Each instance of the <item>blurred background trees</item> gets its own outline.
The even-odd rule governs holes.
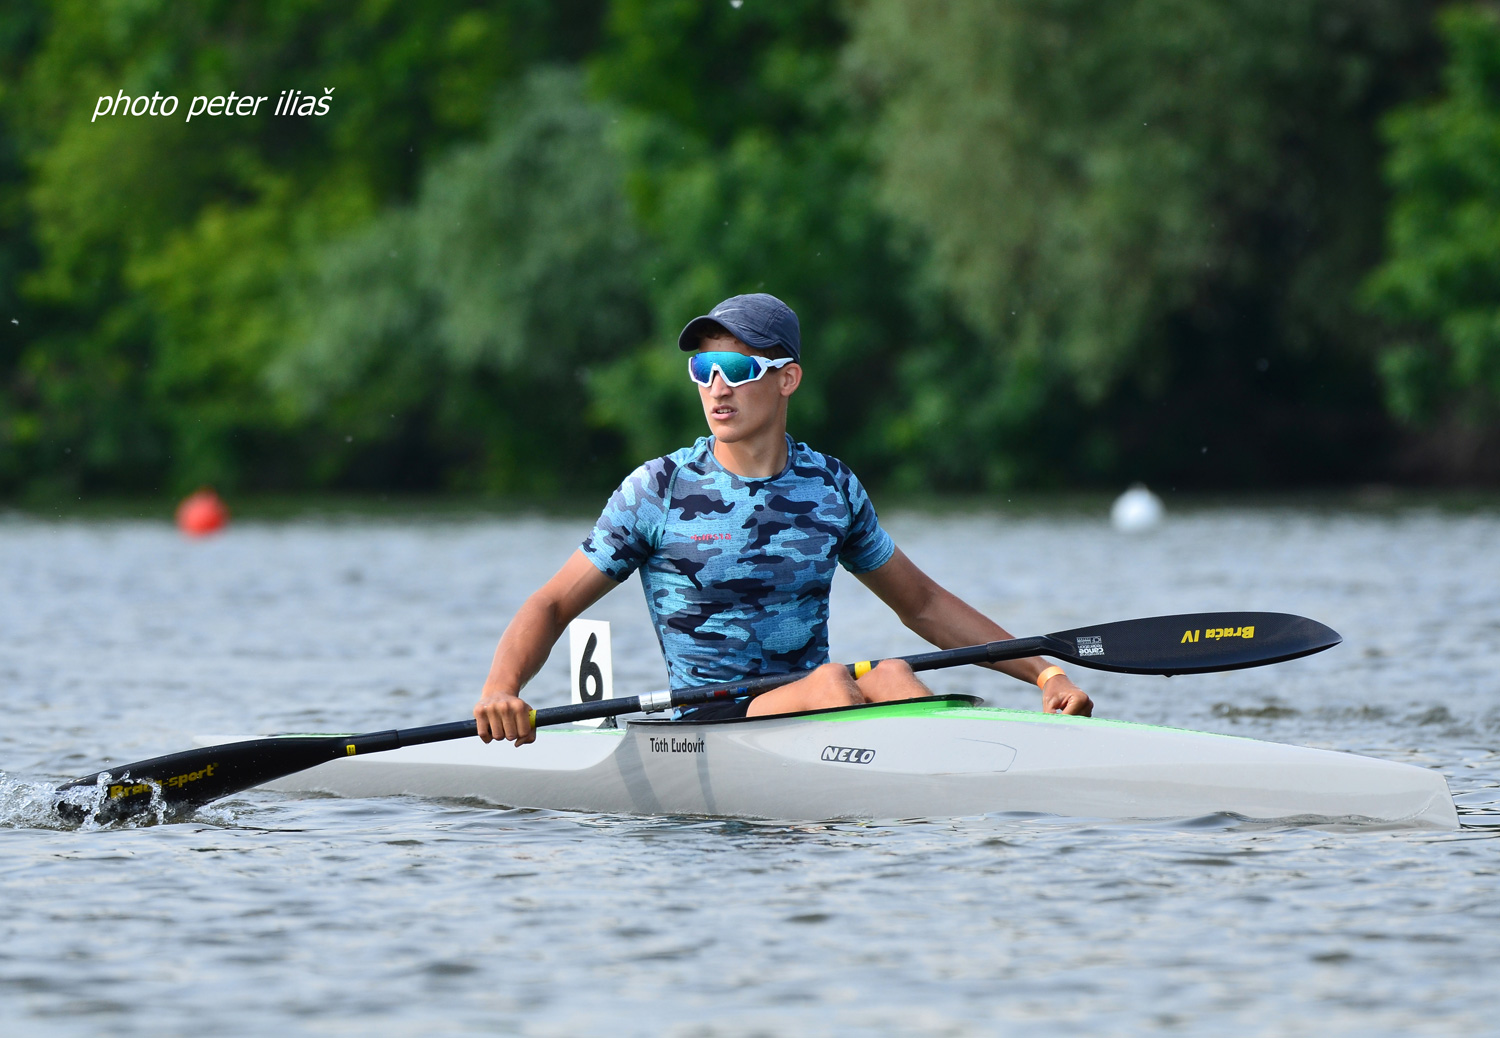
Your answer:
[[[1393,195],[1386,217],[1387,249],[1385,260],[1368,280],[1366,297],[1371,309],[1389,320],[1377,360],[1389,413],[1407,425],[1436,431],[1408,447],[1410,468],[1462,477],[1500,478],[1500,442],[1494,434],[1500,411],[1500,14],[1494,6],[1456,6],[1444,11],[1438,21],[1447,49],[1439,94],[1392,111],[1382,126],[1390,149],[1384,166]]]
[[[1038,0],[934,5],[908,0],[590,0],[327,5],[288,0],[11,1],[0,13],[0,496],[176,491],[205,482],[242,489],[456,490],[531,496],[603,491],[641,459],[691,441],[703,424],[674,341],[682,324],[728,294],[764,289],[787,299],[804,322],[807,379],[793,406],[793,433],[848,460],[873,485],[913,491],[1116,485],[1136,478],[1182,489],[1495,479],[1500,372],[1500,24],[1494,5],[1341,0],[1302,3]],[[309,92],[335,88],[327,117],[89,118],[100,95]]]

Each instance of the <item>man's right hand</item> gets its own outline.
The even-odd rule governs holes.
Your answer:
[[[477,725],[478,736],[487,744],[494,739],[510,740],[517,746],[535,741],[535,732],[531,719],[531,707],[515,693],[486,691],[473,710]]]

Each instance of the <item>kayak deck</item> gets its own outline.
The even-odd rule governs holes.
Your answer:
[[[1226,813],[1249,819],[1313,822],[1366,822],[1429,828],[1456,828],[1458,819],[1445,778],[1433,770],[1352,754],[1120,721],[976,706],[970,697],[951,696],[778,716],[701,722],[637,720],[622,728],[543,728],[534,744],[522,747],[464,739],[341,759],[268,783],[264,789],[355,796],[405,795],[474,798],[510,806],[639,814],[704,815],[795,820],[927,817],[1019,812],[1121,820],[1187,818]]]

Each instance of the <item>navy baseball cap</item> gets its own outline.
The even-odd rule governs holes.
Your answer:
[[[695,318],[685,326],[679,337],[679,349],[690,352],[696,350],[702,337],[720,326],[749,346],[765,349],[785,347],[794,361],[800,363],[800,326],[796,314],[782,301],[764,292],[731,297],[718,304],[708,314]]]

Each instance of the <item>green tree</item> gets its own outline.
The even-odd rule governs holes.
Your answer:
[[[922,387],[904,418],[914,448],[928,447],[932,465],[980,472],[989,485],[1133,477],[1196,485],[1292,482],[1367,471],[1382,429],[1378,398],[1369,388],[1368,325],[1352,304],[1356,285],[1376,254],[1381,203],[1375,124],[1378,112],[1413,88],[1407,65],[1419,67],[1426,12],[1422,5],[1325,0],[1302,4],[1136,0],[1102,6],[1077,0],[931,5],[911,0],[867,0],[855,6],[849,69],[853,87],[877,107],[882,205],[927,244],[927,276],[953,299],[976,332],[973,343],[907,357],[910,384]]]
[[[306,477],[294,459],[298,430],[286,426],[262,375],[287,338],[295,290],[312,276],[323,245],[410,198],[425,162],[481,132],[496,90],[539,59],[577,56],[591,47],[599,18],[598,2],[519,0],[499,8],[473,0],[438,0],[418,5],[309,5],[296,0],[143,0],[129,3],[55,0],[38,45],[25,62],[12,111],[25,111],[19,131],[31,182],[27,200],[40,257],[23,282],[28,300],[54,316],[44,333],[26,343],[19,364],[35,384],[34,435],[62,464],[46,466],[51,479],[82,487],[146,487],[202,481],[295,484]],[[98,96],[162,93],[182,99],[175,117],[92,116]],[[234,92],[271,98],[254,118],[185,118],[191,98]],[[282,90],[293,87],[319,98],[332,89],[329,115],[279,118],[269,111]]]
[[[1394,194],[1387,225],[1388,256],[1366,285],[1370,305],[1406,329],[1382,356],[1381,370],[1393,412],[1417,426],[1445,417],[1461,425],[1480,426],[1496,422],[1500,400],[1500,12],[1490,5],[1464,5],[1444,11],[1439,21],[1448,49],[1441,96],[1398,109],[1384,123],[1391,150],[1385,170]]]
[[[324,250],[300,306],[302,331],[270,370],[274,385],[298,422],[322,431],[318,477],[368,483],[551,493],[589,483],[589,473],[616,460],[609,443],[586,422],[584,386],[589,366],[640,341],[647,324],[643,266],[649,258],[625,203],[622,165],[609,136],[613,113],[585,99],[575,70],[542,68],[502,96],[486,140],[455,150],[429,169],[414,205],[389,212],[369,226]]]
[[[611,8],[605,44],[590,63],[595,90],[627,111],[622,127],[628,161],[627,181],[634,210],[655,245],[648,287],[654,323],[638,350],[590,380],[596,420],[625,434],[629,458],[640,459],[680,446],[703,434],[703,419],[675,340],[684,323],[731,294],[765,290],[787,300],[802,321],[806,378],[792,408],[791,433],[838,454],[871,478],[894,472],[900,451],[889,420],[900,399],[895,359],[955,330],[915,278],[890,236],[891,223],[875,206],[875,184],[864,123],[855,117],[842,86],[837,62],[847,33],[837,5],[826,0],[743,5],[621,0]]]
[[[36,452],[39,429],[34,407],[35,391],[32,375],[21,362],[26,339],[36,334],[37,316],[18,292],[23,273],[37,262],[35,241],[26,204],[26,170],[16,130],[18,100],[15,87],[29,53],[42,33],[46,15],[42,0],[19,0],[0,9],[0,495],[20,481],[24,474],[38,467]]]
[[[1386,187],[1380,177],[1379,116],[1429,89],[1436,58],[1427,0],[1311,0],[1307,3],[1037,0],[932,5],[910,0],[701,3],[696,0],[458,0],[331,7],[294,0],[15,0],[0,13],[0,307],[0,404],[0,492],[193,485],[410,487],[548,492],[609,482],[626,463],[685,443],[703,427],[674,339],[683,322],[736,291],[774,291],[803,318],[807,379],[793,409],[793,433],[845,458],[870,480],[909,488],[974,489],[1146,479],[1168,485],[1262,485],[1378,475],[1393,438],[1373,363],[1384,316],[1412,330],[1381,361],[1393,407],[1416,418],[1450,400],[1494,400],[1496,368],[1488,269],[1493,26],[1484,12],[1449,16],[1461,88],[1393,120],[1391,259],[1368,289],[1375,314],[1352,303],[1379,256]],[[277,93],[334,88],[331,114],[320,118],[89,118],[100,95]]]

